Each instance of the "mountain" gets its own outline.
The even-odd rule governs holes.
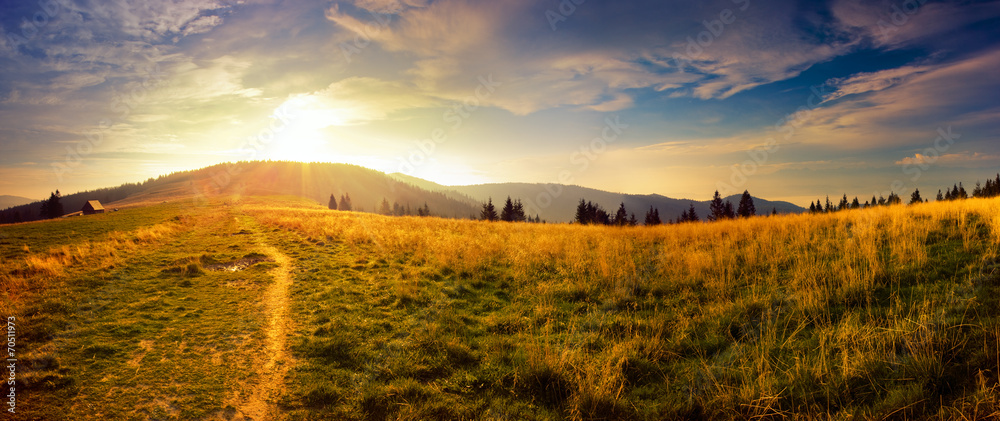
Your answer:
[[[30,203],[36,200],[18,196],[4,195],[0,195],[0,209],[4,209],[8,208],[22,205]]]
[[[479,204],[470,199],[458,200],[439,192],[434,192],[399,181],[381,172],[348,164],[285,162],[280,161],[253,161],[221,164],[192,171],[179,172],[138,183],[66,195],[60,200],[66,213],[78,210],[89,200],[99,200],[109,209],[157,203],[165,201],[198,204],[206,198],[272,195],[290,195],[314,200],[326,206],[332,193],[340,203],[342,195],[350,196],[354,210],[375,212],[383,199],[409,209],[414,213],[426,204],[432,215],[453,218],[468,218],[479,213]],[[0,222],[31,221],[39,218],[41,201],[0,211]]]
[[[452,197],[467,196],[481,203],[491,198],[496,206],[501,206],[508,196],[514,199],[521,199],[529,216],[539,215],[543,219],[550,222],[568,222],[573,220],[580,199],[591,201],[613,214],[623,202],[628,211],[635,214],[638,220],[644,220],[645,214],[651,207],[658,209],[660,217],[664,222],[678,217],[693,204],[699,216],[704,219],[709,213],[709,201],[700,201],[688,199],[676,199],[656,194],[642,195],[615,193],[583,187],[554,184],[504,183],[463,186],[443,186],[428,182],[424,186],[428,189],[435,189]],[[758,214],[769,214],[773,208],[780,213],[802,213],[806,209],[785,201],[770,201],[753,196],[754,203]],[[734,195],[723,199],[732,202],[735,210],[742,195]]]
[[[638,195],[615,193],[577,186],[550,184],[509,183],[462,186],[445,186],[425,180],[400,174],[388,174],[354,165],[326,163],[307,163],[276,161],[254,161],[221,164],[196,170],[179,172],[140,182],[62,196],[61,202],[66,213],[77,211],[89,200],[98,200],[109,209],[137,206],[167,201],[197,205],[207,198],[224,197],[283,195],[302,197],[326,205],[331,194],[340,202],[343,195],[350,195],[354,210],[376,212],[383,199],[413,214],[426,204],[432,215],[453,218],[479,217],[482,203],[491,198],[499,209],[508,196],[523,201],[527,216],[538,216],[549,222],[568,222],[573,220],[578,202],[582,199],[596,203],[612,214],[622,204],[641,221],[651,206],[657,208],[662,221],[674,220],[693,203],[700,218],[708,215],[708,201],[669,198],[661,195]],[[0,223],[38,220],[42,202],[32,202],[0,211]],[[780,213],[798,213],[806,210],[787,202],[773,202],[754,197],[756,208],[760,214],[770,213],[773,206]],[[736,195],[728,198],[736,206],[740,197]]]

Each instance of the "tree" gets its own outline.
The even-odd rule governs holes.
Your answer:
[[[660,225],[662,222],[659,217],[658,210],[652,206],[651,206],[649,211],[646,213],[645,220],[645,226],[651,226]]]
[[[351,200],[348,193],[347,195],[345,192],[344,196],[343,194],[339,203],[339,210],[346,211],[351,211],[352,209],[352,205]]]
[[[861,205],[858,198],[856,197],[855,197],[852,202],[851,205],[851,209],[858,209],[862,206]]]
[[[725,218],[730,219],[735,219],[736,215],[736,213],[733,206],[731,202],[727,200],[725,203],[724,208],[724,214]]]
[[[508,196],[505,202],[504,206],[501,211],[500,218],[502,221],[509,222],[513,222],[515,217],[514,214],[514,204],[510,196]]]
[[[816,208],[815,203],[811,202],[810,204],[810,208],[809,209],[810,213],[814,213],[816,212]]]
[[[841,200],[838,205],[837,210],[841,211],[843,210],[847,210],[849,207],[849,203],[846,194],[844,194]]]
[[[828,196],[827,195],[825,205],[824,212],[831,212],[835,209],[833,209],[833,205]]]
[[[919,189],[915,189],[915,191],[911,194],[911,198],[909,204],[909,205],[913,205],[918,203],[922,203],[923,201],[920,194]]]
[[[332,210],[336,210],[338,209],[336,200],[334,194],[331,194],[329,199],[328,208]]]
[[[382,215],[391,216],[392,214],[392,210],[389,203],[386,198],[383,198],[382,202],[380,204],[378,209],[378,213]]]
[[[487,203],[483,203],[483,208],[481,212],[481,219],[485,221],[491,221],[489,222],[497,221],[499,218],[495,209],[495,207],[492,203],[491,196]]]
[[[625,207],[623,202],[622,202],[614,217],[613,224],[619,226],[624,226],[628,224],[628,213]]]
[[[714,194],[713,198],[710,204],[710,212],[706,219],[709,221],[716,221],[725,218],[725,206],[718,190],[716,190]]]
[[[678,222],[699,222],[700,220],[692,203],[687,211],[682,212],[682,214]]]
[[[512,216],[514,222],[524,222],[526,219],[526,217],[523,205],[520,199],[517,199],[514,203]]]
[[[937,201],[943,201],[944,199],[943,195],[941,190],[939,188],[936,198]]]
[[[51,193],[49,199],[43,201],[41,208],[41,217],[45,219],[57,218],[65,214],[61,200],[61,194],[58,189],[55,192]]]
[[[898,195],[893,192],[891,192],[887,200],[886,198],[886,204],[889,205],[894,205],[902,203],[901,199]]]
[[[741,218],[747,218],[755,216],[756,212],[752,197],[746,189],[742,195],[738,206],[737,213]]]
[[[777,208],[772,207],[772,209],[771,216],[775,216],[779,214],[778,213],[776,209]]]
[[[630,217],[628,220],[628,225],[631,226],[636,226],[638,225],[638,221],[634,213],[633,212],[630,216]]]
[[[963,199],[963,200],[968,198],[968,195],[961,182],[959,183],[958,192],[958,199]]]
[[[575,218],[575,222],[579,224],[586,224],[590,223],[589,214],[587,204],[584,199],[581,198],[577,207]]]
[[[426,217],[430,216],[430,212],[428,204],[425,202],[424,206],[422,208],[418,207],[417,210],[417,215],[421,217]]]

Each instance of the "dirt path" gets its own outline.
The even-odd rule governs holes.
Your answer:
[[[288,291],[292,281],[290,259],[273,246],[262,244],[260,249],[280,266],[269,271],[274,281],[263,294],[265,312],[269,317],[265,332],[266,339],[263,359],[259,375],[260,380],[248,398],[239,408],[245,419],[258,421],[284,419],[275,402],[283,390],[284,379],[291,364],[291,360],[286,347],[286,333],[289,329],[288,306]]]

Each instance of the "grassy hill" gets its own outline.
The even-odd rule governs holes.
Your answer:
[[[655,227],[619,227],[496,223],[331,211],[300,197],[240,194],[127,208],[115,213],[0,227],[0,314],[16,319],[18,419],[565,419],[794,418],[983,419],[1000,414],[1000,199],[962,201]]]
[[[670,219],[676,219],[693,204],[698,214],[704,218],[709,212],[709,201],[701,201],[685,199],[676,199],[654,194],[646,195],[621,194],[583,187],[554,184],[503,183],[463,186],[444,186],[402,175],[394,174],[398,179],[418,185],[427,190],[441,192],[457,198],[471,198],[479,202],[485,202],[491,197],[495,204],[503,202],[508,196],[523,200],[527,213],[531,216],[539,215],[543,219],[552,222],[569,222],[573,220],[578,203],[581,198],[595,203],[612,213],[623,203],[628,211],[636,214],[637,218],[642,221],[646,211],[652,207],[657,208],[664,222]],[[754,196],[754,200],[758,213],[769,214],[773,208],[782,214],[805,212],[803,208],[788,202],[778,201],[768,201]],[[740,195],[733,195],[723,200],[730,200],[735,207],[739,203]]]

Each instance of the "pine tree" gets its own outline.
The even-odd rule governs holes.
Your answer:
[[[870,206],[876,206],[877,202],[875,197],[873,194],[870,204]]]
[[[736,217],[736,213],[733,206],[731,202],[727,200],[725,203],[724,208],[724,214],[725,218],[730,219],[735,219]]]
[[[494,207],[491,197],[488,200],[488,202],[483,204],[483,208],[481,212],[481,219],[485,221],[491,221],[489,222],[497,221],[499,218]]]
[[[844,194],[841,200],[838,205],[837,210],[841,211],[844,210],[848,209],[849,205],[849,203],[846,194]]]
[[[919,203],[923,203],[923,199],[922,199],[920,194],[919,189],[915,189],[915,191],[911,194],[911,198],[909,204],[909,205],[913,205]]]
[[[962,185],[961,181],[959,184],[958,193],[958,199],[963,199],[963,200],[968,198],[967,192],[966,191]]]
[[[852,202],[851,205],[851,209],[857,209],[861,208],[861,205],[858,198],[856,197],[855,197]]]
[[[699,216],[698,216],[694,207],[693,203],[691,203],[689,208],[688,215],[688,220],[691,222],[699,222],[700,220]],[[732,208],[731,204],[732,203],[726,202],[729,203],[729,207]]]
[[[510,196],[508,196],[505,202],[504,206],[501,211],[500,218],[502,221],[509,222],[514,222],[514,205],[512,200]]]
[[[645,225],[650,226],[660,225],[662,223],[658,213],[659,210],[650,205],[650,209],[647,213],[645,219]]]
[[[810,213],[814,213],[816,212],[816,208],[815,203],[811,202],[810,201],[810,205],[809,209]]]
[[[336,210],[338,209],[336,200],[334,194],[331,194],[329,199],[328,208],[332,210]]]
[[[775,216],[779,214],[778,213],[776,209],[777,208],[772,207],[772,209],[771,216]]]
[[[624,226],[628,224],[628,214],[623,202],[622,202],[614,217],[613,224],[619,226]]]
[[[512,214],[514,222],[525,222],[526,217],[523,205],[520,199],[517,199],[514,203],[513,211]]]
[[[756,215],[756,210],[751,196],[746,189],[742,195],[739,203],[737,211],[737,215],[743,218],[748,218]]]
[[[633,212],[630,216],[630,217],[628,220],[628,225],[631,226],[636,226],[638,225],[638,221],[634,213]]]
[[[58,189],[55,192],[51,193],[49,199],[43,201],[41,209],[41,218],[48,219],[57,218],[65,214],[61,200],[61,194]]]
[[[589,224],[590,222],[588,209],[585,200],[581,198],[579,203],[577,207],[575,218],[575,222],[579,224]]]
[[[386,216],[392,215],[392,210],[388,201],[385,197],[380,204],[378,209],[378,213],[382,215],[388,215]]]
[[[716,190],[714,194],[713,198],[710,204],[710,212],[707,216],[707,221],[716,221],[725,218],[725,206],[718,190]]]
[[[941,190],[939,188],[936,198],[937,201],[943,201],[944,199],[943,195]]]
[[[346,211],[351,211],[352,209],[352,204],[349,196],[350,195],[345,193],[344,196],[343,194],[339,203],[339,210]]]
[[[829,198],[827,195],[825,205],[824,212],[832,212],[833,210],[833,205]]]

